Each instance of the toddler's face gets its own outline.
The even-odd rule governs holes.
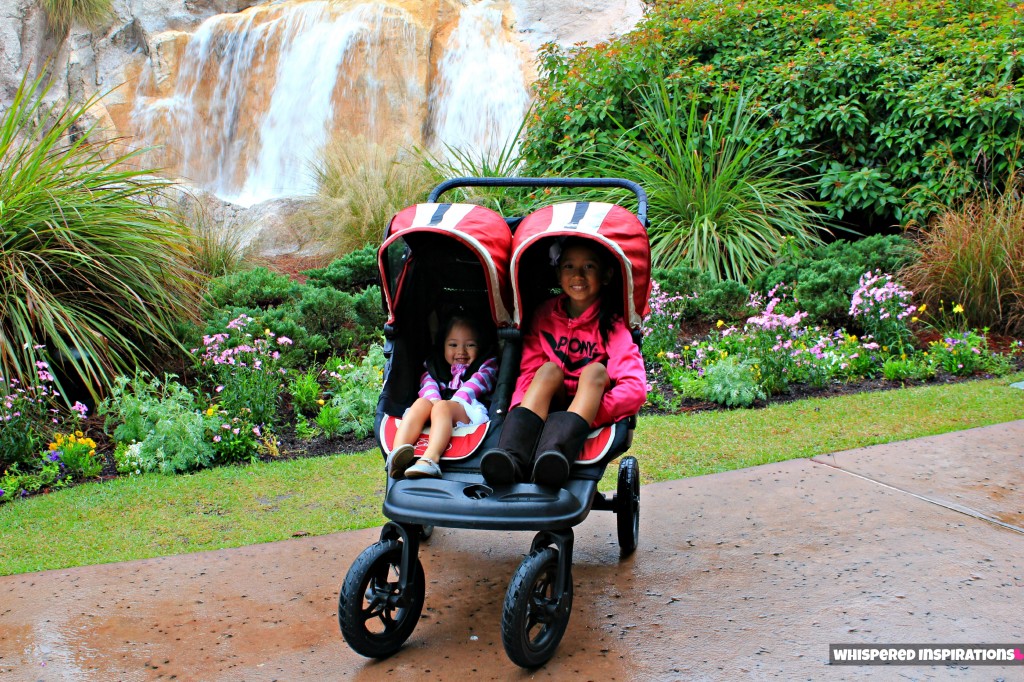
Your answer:
[[[470,365],[476,360],[479,350],[477,341],[472,329],[463,324],[455,324],[449,332],[444,344],[445,360],[450,365],[457,364]]]

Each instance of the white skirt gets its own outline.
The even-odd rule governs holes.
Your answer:
[[[452,400],[463,406],[469,419],[469,423],[458,422],[456,426],[462,426],[473,425],[483,423],[488,421],[489,417],[487,409],[483,404],[476,400],[469,402],[459,397],[454,397]]]

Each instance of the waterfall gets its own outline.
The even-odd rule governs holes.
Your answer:
[[[484,0],[462,10],[457,26],[451,36],[439,68],[440,82],[431,95],[431,126],[436,146],[447,147],[469,154],[472,158],[493,157],[515,144],[514,138],[529,106],[530,101],[524,77],[524,66],[519,48],[512,40],[502,25],[502,10],[494,1]]]
[[[502,26],[502,11],[493,0],[463,6],[437,66],[437,83],[428,85],[430,42],[438,34],[416,23],[411,13],[422,0],[287,0],[256,6],[239,13],[212,17],[201,24],[192,36],[173,34],[155,50],[140,79],[131,117],[144,142],[164,147],[161,166],[226,200],[246,206],[275,198],[312,194],[315,190],[313,167],[322,148],[333,139],[361,139],[391,148],[424,144],[425,133],[434,147],[446,146],[488,154],[501,149],[518,128],[529,102],[519,49]]]

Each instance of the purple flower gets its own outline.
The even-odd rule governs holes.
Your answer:
[[[79,413],[83,419],[85,417],[88,411],[88,407],[82,403],[77,400],[74,405],[70,408]]]

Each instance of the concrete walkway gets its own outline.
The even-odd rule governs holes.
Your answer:
[[[335,612],[338,587],[355,556],[378,538],[376,529],[197,554],[0,578],[0,676],[5,680],[64,680],[575,679],[588,680],[799,679],[932,679],[1023,680],[1024,667],[828,667],[829,643],[1022,643],[1024,634],[1024,421],[645,487],[641,499],[641,544],[634,557],[619,561],[613,514],[595,511],[576,530],[574,607],[567,633],[554,659],[540,671],[521,671],[504,656],[499,616],[506,586],[533,534],[439,529],[420,553],[428,581],[424,616],[403,650],[386,661],[370,661],[352,653],[339,635]]]

